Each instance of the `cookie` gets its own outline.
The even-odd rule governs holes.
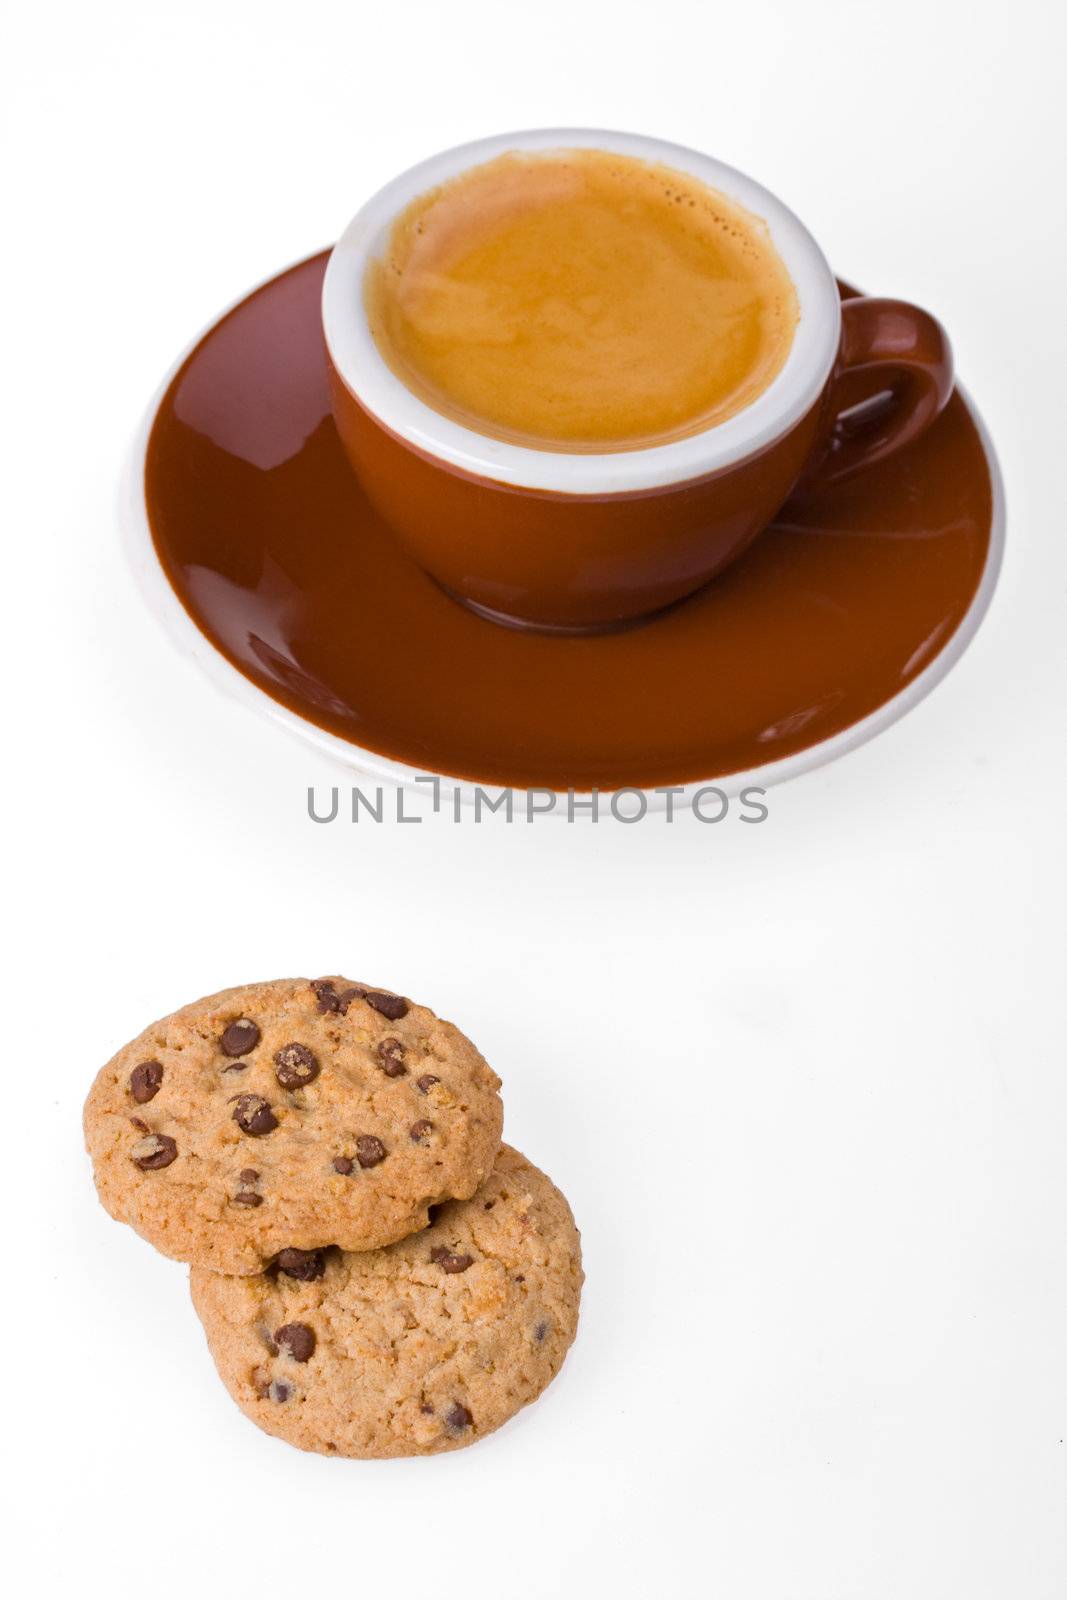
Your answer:
[[[489,1434],[539,1395],[556,1375],[575,1336],[582,1279],[579,1237],[567,1201],[544,1174],[505,1144],[488,1180],[473,1198],[443,1206],[428,1229],[380,1251],[356,1254],[333,1250],[294,1257],[255,1277],[226,1277],[195,1267],[191,1275],[192,1296],[220,1376],[241,1409],[265,1431],[305,1450],[347,1457],[374,1458],[429,1454],[461,1448]]]
[[[502,1118],[498,1079],[469,1040],[452,1025],[397,995],[336,978],[281,980],[226,990],[190,1005],[145,1030],[98,1074],[86,1103],[84,1125],[99,1196],[110,1215],[129,1224],[166,1255],[223,1273],[257,1274],[283,1250],[312,1250],[333,1244],[352,1251],[379,1248],[426,1226],[431,1205],[472,1195],[491,1169],[499,1146]]]

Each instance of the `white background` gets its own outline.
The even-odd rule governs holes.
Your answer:
[[[10,4],[2,53],[6,222],[2,402],[10,898],[4,1059],[6,1316],[0,1406],[16,1472],[4,1558],[20,1593],[264,1596],[719,1596],[734,1600],[1062,1600],[1067,1588],[1067,1326],[1063,954],[1065,600],[1063,26],[1057,3],[806,1],[327,2]],[[1007,566],[990,617],[961,665],[927,702],[873,745],[772,795],[765,825],[451,825],[314,827],[305,816],[306,786],[339,781],[327,763],[215,693],[176,655],[138,602],[119,555],[114,504],[121,459],[143,403],[188,337],[245,286],[331,239],[365,195],[398,169],[442,146],[509,127],[556,123],[630,127],[701,147],[759,177],[799,211],[843,275],[939,312],[1003,458],[1009,505]],[[257,1433],[216,1381],[180,1269],[107,1219],[94,1200],[78,1119],[95,1069],[143,1024],[200,993],[248,979],[338,969],[409,991],[467,1028],[505,1078],[508,1134],[565,1187],[583,1230],[588,1277],[581,1335],[560,1381],[517,1423],[464,1454],[380,1465],[305,1457]]]

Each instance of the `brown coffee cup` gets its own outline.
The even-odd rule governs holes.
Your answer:
[[[784,205],[754,181],[699,153],[642,137],[595,130],[550,130],[500,136],[448,151],[404,173],[366,203],[331,254],[323,291],[323,316],[335,420],[342,443],[368,497],[417,562],[452,595],[497,621],[580,633],[631,623],[675,603],[717,576],[749,546],[790,495],[862,470],[915,438],[939,414],[952,389],[952,357],[945,330],[923,310],[895,300],[858,298],[841,303],[834,276],[811,235]],[[481,434],[439,413],[410,391],[384,361],[369,330],[362,293],[366,268],[405,206],[432,188],[506,151],[602,149],[671,166],[700,180],[763,220],[797,291],[799,320],[787,360],[775,379],[748,406],[715,427],[651,448],[581,454],[529,448]]]

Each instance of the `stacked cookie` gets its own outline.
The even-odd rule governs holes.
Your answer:
[[[99,1072],[85,1106],[85,1136],[102,1205],[169,1256],[190,1263],[192,1296],[220,1375],[238,1404],[263,1429],[304,1449],[352,1457],[404,1456],[459,1448],[490,1432],[543,1391],[559,1369],[575,1334],[582,1277],[578,1235],[566,1200],[541,1172],[501,1142],[500,1080],[460,1030],[398,995],[336,978],[283,980],[227,990],[192,1004],[147,1029]]]

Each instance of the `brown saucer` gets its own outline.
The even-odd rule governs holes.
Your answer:
[[[144,460],[144,493],[155,550],[174,590],[199,631],[246,679],[300,718],[348,742],[355,765],[365,750],[412,768],[497,785],[575,789],[665,786],[744,773],[767,782],[834,756],[894,720],[946,671],[979,621],[997,574],[993,474],[977,424],[958,392],[928,433],[891,460],[784,512],[747,555],[699,595],[642,626],[593,637],[548,636],[501,627],[452,601],[412,564],[368,506],[338,442],[330,412],[319,306],[325,251],[268,281],[215,323],[183,363],[156,409]]]

